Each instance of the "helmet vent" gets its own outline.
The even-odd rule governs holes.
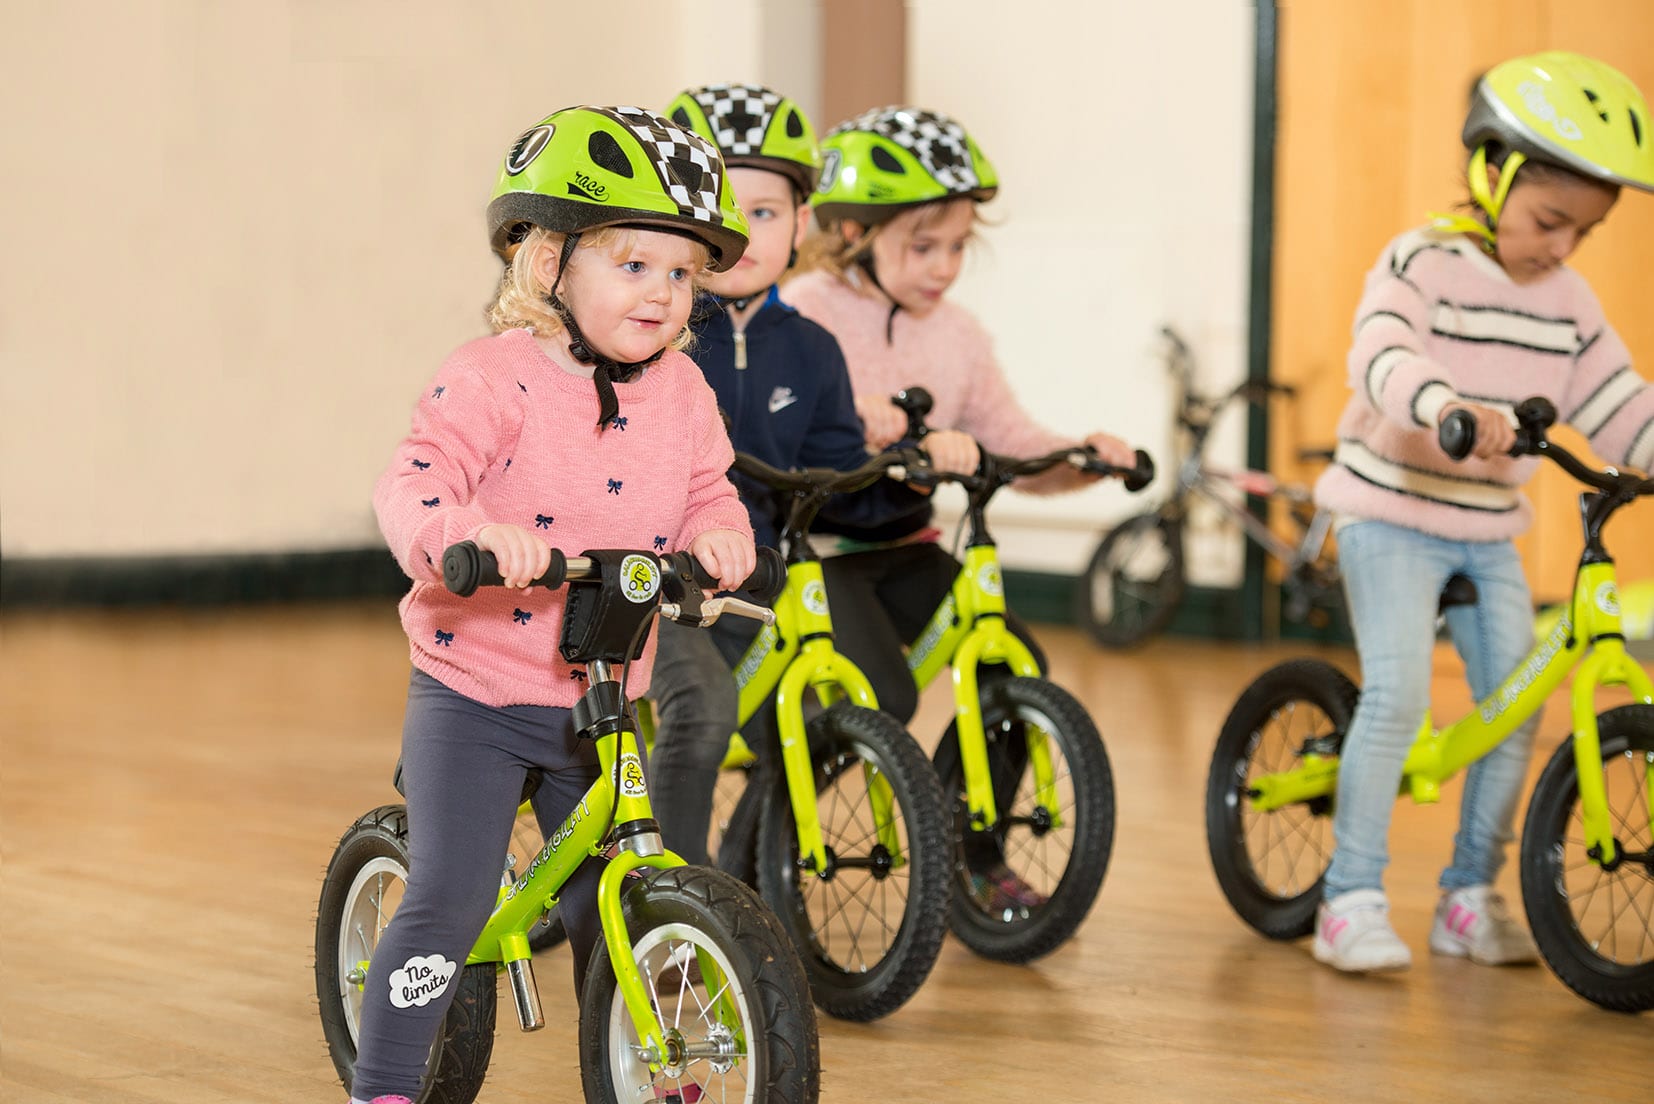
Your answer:
[[[1609,118],[1606,110],[1600,106],[1600,99],[1590,88],[1583,88],[1582,91],[1596,111],[1599,116],[1604,122],[1608,122]]]
[[[693,129],[693,123],[685,108],[680,106],[672,113],[671,118],[680,126],[686,129]]]
[[[797,139],[803,136],[804,130],[803,122],[797,110],[788,111],[785,126],[785,133],[790,138]]]
[[[871,160],[874,165],[885,172],[895,174],[904,174],[906,170],[897,158],[881,146],[874,146],[871,152]]]
[[[595,130],[588,139],[588,153],[593,163],[617,175],[627,178],[632,177],[633,171],[631,163],[613,135],[604,130]]]
[[[1643,144],[1643,131],[1640,118],[1636,110],[1628,110],[1628,115],[1635,142],[1640,148]]]
[[[674,155],[666,157],[674,178],[692,193],[701,191],[703,187],[703,170],[691,159]]]

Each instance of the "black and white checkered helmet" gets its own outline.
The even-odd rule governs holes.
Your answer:
[[[950,198],[991,199],[998,187],[997,172],[964,128],[945,114],[914,107],[892,106],[871,110],[836,127],[823,142],[824,162],[822,177],[812,203],[824,225],[843,217],[869,224],[880,221],[908,207]]]
[[[712,253],[711,269],[719,272],[733,265],[745,248],[748,223],[736,203],[717,150],[704,138],[661,116],[636,107],[576,107],[549,116],[517,138],[503,163],[488,210],[490,237],[495,250],[505,257],[529,225],[566,233],[613,225],[658,226],[690,234],[704,242]]]
[[[784,174],[792,180],[801,199],[814,191],[822,160],[812,124],[794,101],[767,87],[747,84],[717,84],[684,91],[667,107],[673,121],[715,143],[727,166],[766,169]]]

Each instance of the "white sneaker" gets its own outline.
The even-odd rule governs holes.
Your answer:
[[[1528,932],[1510,915],[1503,897],[1489,886],[1481,885],[1455,890],[1444,894],[1438,905],[1429,941],[1431,952],[1444,955],[1470,958],[1473,962],[1484,965],[1498,965],[1531,963],[1537,959],[1537,948]]]
[[[1320,904],[1317,911],[1315,936],[1312,948],[1313,958],[1342,971],[1359,973],[1407,969],[1411,963],[1411,953],[1393,929],[1388,918],[1388,902],[1383,890],[1367,889],[1347,892]]]

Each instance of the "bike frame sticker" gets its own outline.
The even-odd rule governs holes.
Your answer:
[[[812,580],[803,587],[801,602],[805,609],[814,614],[824,616],[828,615],[828,603],[824,585],[820,580]]]
[[[627,600],[636,604],[642,604],[652,599],[658,591],[660,583],[660,572],[657,564],[647,557],[639,555],[628,555],[622,559],[621,568],[623,592]]]
[[[984,593],[996,597],[1002,596],[1003,592],[1001,575],[997,564],[991,563],[984,563],[978,572],[977,581],[978,588]]]
[[[1620,616],[1621,611],[1617,587],[1613,581],[1607,581],[1597,587],[1594,594],[1594,601],[1597,608],[1603,613],[1612,617]]]
[[[644,774],[638,755],[627,753],[621,756],[620,777],[620,789],[623,796],[635,798],[646,796],[647,791]]]
[[[443,993],[457,970],[457,963],[446,959],[440,952],[426,956],[413,956],[400,968],[393,970],[389,977],[389,998],[395,1007],[404,1009],[424,1006]]]

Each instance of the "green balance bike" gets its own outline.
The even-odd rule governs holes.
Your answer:
[[[787,496],[788,506],[780,541],[786,563],[786,585],[774,603],[775,621],[761,630],[734,669],[741,733],[733,740],[725,777],[745,771],[746,785],[713,852],[724,870],[751,871],[760,892],[796,945],[818,1007],[839,1018],[866,1021],[887,1015],[911,998],[929,974],[941,949],[949,898],[948,849],[943,796],[925,753],[897,720],[880,711],[866,676],[834,648],[832,620],[819,559],[807,540],[808,527],[830,498],[927,465],[922,453],[908,450],[877,455],[852,472],[817,469],[782,471],[739,452],[733,468]]]
[[[955,482],[965,489],[967,534],[964,562],[951,590],[907,652],[907,665],[921,692],[945,671],[951,671],[955,716],[934,754],[935,769],[953,813],[953,889],[949,919],[952,932],[978,955],[1005,962],[1029,962],[1056,949],[1078,929],[1099,894],[1111,854],[1115,819],[1114,783],[1104,744],[1085,708],[1067,691],[1047,680],[1030,651],[1008,628],[999,556],[984,517],[989,500],[1016,479],[1067,464],[1083,472],[1122,478],[1128,491],[1139,491],[1153,480],[1153,461],[1139,449],[1133,469],[1104,464],[1089,448],[1070,448],[1023,460],[983,452],[975,475],[928,472],[913,474],[914,482]],[[911,438],[923,438],[932,396],[917,386],[897,394],[892,401],[907,413]]]
[[[774,916],[750,888],[716,869],[688,866],[662,847],[640,761],[635,723],[623,693],[625,666],[636,657],[656,613],[689,624],[709,624],[724,612],[768,620],[770,611],[735,599],[704,600],[697,580],[706,581],[691,557],[622,550],[553,557],[552,568],[534,585],[570,587],[561,640],[564,659],[584,666],[589,688],[573,711],[581,735],[595,740],[602,770],[573,810],[557,811],[561,823],[519,878],[508,868],[493,911],[456,980],[457,994],[433,1045],[419,1100],[433,1104],[470,1104],[483,1085],[495,1031],[497,977],[505,974],[523,1031],[544,1026],[527,938],[581,862],[603,859],[598,902],[603,939],[594,949],[580,1003],[580,1061],[585,1100],[610,1104],[658,1101],[814,1102],[819,1088],[819,1048],[815,1017],[797,955]],[[407,811],[387,804],[362,816],[342,837],[327,870],[318,908],[315,973],[322,1025],[335,1067],[347,1090],[353,1079],[365,979],[376,945],[401,899],[409,868]],[[445,582],[455,593],[470,594],[479,583],[500,584],[492,557],[467,542],[449,548],[443,559]],[[780,562],[766,558],[749,584],[755,591],[780,580]]]
[[[1544,455],[1591,489],[1579,496],[1584,542],[1571,601],[1507,682],[1464,717],[1436,730],[1428,713],[1405,763],[1400,792],[1421,804],[1438,800],[1441,783],[1500,744],[1574,674],[1570,695],[1572,733],[1541,772],[1529,802],[1520,842],[1521,889],[1528,923],[1539,950],[1555,974],[1580,996],[1609,1010],[1634,1011],[1654,1008],[1654,682],[1625,652],[1615,568],[1601,537],[1611,515],[1654,490],[1654,482],[1635,474],[1593,469],[1545,437],[1556,415],[1549,401],[1533,398],[1517,406],[1518,441],[1512,455]],[[1222,728],[1210,767],[1205,805],[1209,851],[1222,892],[1245,922],[1271,939],[1294,939],[1310,934],[1333,844],[1331,825],[1341,746],[1359,694],[1355,684],[1335,667],[1319,661],[1293,660],[1265,672],[1241,694]],[[1449,456],[1463,458],[1473,445],[1474,422],[1457,410],[1442,422],[1440,443]],[[1596,713],[1597,690],[1605,686],[1626,686],[1637,702]],[[1476,599],[1470,580],[1455,576],[1443,596],[1444,606]]]

